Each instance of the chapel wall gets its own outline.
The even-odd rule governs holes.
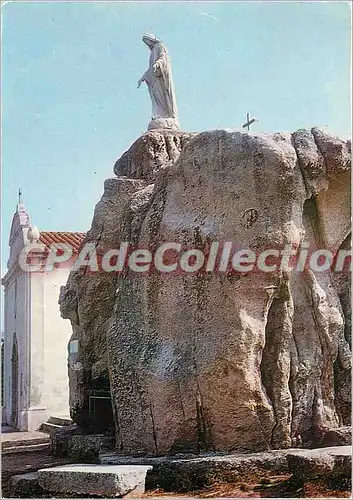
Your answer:
[[[4,396],[3,417],[3,421],[9,423],[12,410],[11,391],[12,380],[11,365],[13,335],[16,330],[16,320],[14,312],[15,310],[15,281],[11,281],[5,286],[4,305]]]
[[[29,382],[28,378],[29,370],[28,344],[29,340],[29,315],[28,304],[30,300],[29,278],[27,274],[21,271],[17,276],[17,298],[16,302],[17,330],[16,329],[18,345],[18,389],[19,393],[18,408],[18,423],[20,430],[27,430],[27,420],[26,409],[28,405],[28,392]]]
[[[68,344],[71,334],[71,328],[70,321],[61,318],[58,302],[60,290],[61,286],[66,283],[72,263],[71,261],[69,266],[65,265],[43,275],[44,283],[44,347],[45,357],[44,364],[46,381],[45,388],[45,400],[47,404],[47,408],[51,410],[51,414],[69,415],[69,384],[67,359],[68,357]]]
[[[17,416],[17,427],[21,430],[26,430],[27,421],[24,413],[27,403],[27,390],[28,386],[27,373],[28,360],[26,352],[27,352],[26,334],[27,320],[26,310],[27,290],[26,288],[27,282],[25,274],[21,272],[12,276],[10,281],[6,284],[5,291],[5,299],[4,303],[5,319],[4,352],[4,415],[3,419],[9,424],[11,423],[11,416],[13,411],[12,398],[12,388],[13,384],[12,375],[12,364],[14,333],[16,335],[18,350],[18,378],[17,403],[18,407]]]

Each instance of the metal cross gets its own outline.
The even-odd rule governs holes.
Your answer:
[[[18,203],[21,204],[22,202],[22,192],[20,188],[18,191]]]
[[[254,122],[258,121],[254,118],[250,119],[250,115],[251,114],[247,113],[247,119],[246,123],[245,123],[241,126],[244,128],[246,127],[249,132],[250,129],[250,124],[251,126]]]

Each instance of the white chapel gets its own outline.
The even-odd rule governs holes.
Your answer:
[[[3,422],[20,430],[36,430],[51,416],[67,416],[69,412],[68,404],[69,398],[68,389],[67,348],[71,332],[70,321],[60,317],[58,301],[61,286],[65,284],[79,247],[84,237],[84,233],[70,232],[39,232],[37,228],[31,225],[29,214],[20,199],[13,217],[9,240],[10,253],[7,272],[2,281],[4,288],[4,329],[2,369],[3,375]],[[44,256],[49,244],[56,243],[65,243],[72,245],[74,252],[70,260],[56,265],[52,271],[28,272],[22,269],[19,263],[19,254],[26,245],[34,242],[40,247]],[[40,250],[36,257],[40,258]]]

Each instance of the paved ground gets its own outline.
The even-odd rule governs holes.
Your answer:
[[[24,453],[16,453],[2,456],[1,464],[2,472],[2,494],[1,498],[5,498],[9,496],[8,491],[8,480],[14,475],[23,474],[37,471],[38,469],[66,464],[69,462],[67,458],[65,459],[54,457],[51,455],[50,451],[44,450],[39,451]]]
[[[22,474],[38,470],[40,468],[48,467],[62,464],[68,462],[68,460],[59,459],[52,456],[49,450],[41,450],[33,452],[2,454],[1,461],[2,483],[2,497],[6,497],[8,490],[8,481],[11,476],[18,474]],[[22,432],[7,426],[2,425],[1,432],[1,439],[2,447],[6,449],[20,445],[31,445],[45,440],[49,440],[49,435],[38,431]]]
[[[351,492],[346,488],[336,488],[320,482],[309,482],[302,485],[293,484],[289,474],[273,475],[269,472],[261,477],[257,477],[232,483],[216,483],[197,491],[190,491],[186,495],[178,493],[167,493],[161,490],[148,491],[142,498],[160,500],[172,500],[198,498],[220,498],[224,500],[230,498],[351,498]],[[38,469],[66,464],[71,462],[67,459],[53,457],[47,449],[34,452],[17,453],[2,455],[2,498],[9,497],[9,479],[14,475],[37,471]],[[37,439],[47,438],[48,435],[37,431],[31,432],[20,432],[8,427],[2,427],[2,442],[8,446],[13,443],[26,441],[30,444]]]
[[[2,426],[1,433],[1,442],[6,443],[4,442],[28,441],[35,440],[39,438],[48,438],[48,434],[43,433],[38,431],[22,432],[12,428],[8,426]]]
[[[228,498],[346,498],[351,498],[351,492],[348,490],[342,490],[328,489],[327,485],[313,482],[307,483],[303,486],[298,486],[290,484],[290,475],[274,476],[251,481],[246,481],[233,484],[215,484],[197,491],[189,492],[188,494],[168,493],[156,490],[147,492],[139,498],[162,500],[172,500],[198,498],[209,498],[226,500]],[[39,452],[23,455],[15,454],[3,458],[3,469],[2,498],[8,497],[7,490],[8,480],[11,476],[28,472],[35,471],[41,468],[61,465],[68,462],[62,459],[56,459],[47,452]]]

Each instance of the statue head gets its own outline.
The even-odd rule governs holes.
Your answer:
[[[142,36],[143,43],[144,42],[151,50],[153,47],[156,43],[160,43],[160,40],[154,35],[150,33],[147,33]]]

